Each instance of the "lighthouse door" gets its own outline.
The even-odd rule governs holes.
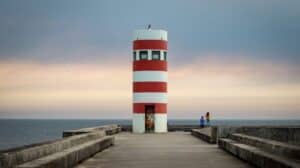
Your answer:
[[[146,132],[154,132],[154,105],[145,105],[145,128]]]

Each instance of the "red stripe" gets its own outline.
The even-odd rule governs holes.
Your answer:
[[[133,106],[133,112],[136,113],[145,113],[145,105],[152,105],[156,106],[154,108],[154,113],[167,113],[167,104],[163,103],[134,103]]]
[[[133,85],[133,92],[167,92],[167,83],[165,82],[134,82]]]
[[[167,41],[161,40],[135,40],[133,43],[133,50],[148,49],[154,49],[163,50],[167,50]]]
[[[156,60],[140,60],[138,61],[134,61],[133,64],[133,71],[143,71],[147,70],[160,71],[167,71],[167,63],[166,61]]]

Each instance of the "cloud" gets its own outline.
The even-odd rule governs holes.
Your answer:
[[[279,112],[285,111],[287,117],[300,117],[296,112],[300,110],[298,100],[300,96],[299,68],[290,65],[286,65],[276,62],[271,64],[257,60],[250,60],[235,56],[233,60],[218,60],[219,56],[213,55],[209,55],[197,60],[192,64],[188,64],[176,66],[169,62],[169,82],[168,86],[169,100],[169,117],[184,117],[186,118],[197,117],[199,111],[211,111],[218,112],[217,117],[244,117],[249,114],[259,117],[263,117],[272,114],[272,117],[279,117],[283,115]],[[0,101],[0,108],[3,116],[5,111],[37,111],[34,116],[39,116],[45,113],[49,109],[53,110],[54,117],[60,117],[59,113],[55,113],[60,109],[64,109],[64,116],[71,116],[70,111],[73,111],[79,117],[91,117],[96,111],[106,117],[114,117],[119,116],[125,118],[131,116],[132,82],[132,72],[131,63],[118,62],[86,64],[72,63],[74,64],[48,64],[40,63],[0,62],[0,73],[1,78],[0,87],[1,92]],[[29,113],[20,113],[12,112],[8,114],[19,114],[22,116]]]
[[[266,1],[255,0],[251,1],[241,1],[231,0],[225,2],[221,0],[201,1],[147,1],[71,1],[67,0],[39,2],[31,0],[25,2],[11,1],[0,1],[0,116],[16,117],[27,116],[19,111],[27,111],[28,116],[54,117],[65,116],[63,117],[120,116],[125,117],[131,114],[131,37],[133,29],[142,28],[150,22],[154,28],[163,28],[168,30],[169,34],[169,79],[170,117],[198,117],[198,111],[213,111],[218,112],[218,117],[246,117],[250,114],[260,117],[268,116],[281,117],[299,117],[299,103],[295,101],[299,96],[299,75],[300,51],[298,46],[300,30],[299,23],[300,14],[298,1],[282,1],[278,0]],[[154,10],[163,12],[145,12]],[[71,116],[69,111],[75,111]]]
[[[266,86],[280,84],[290,85],[295,84],[299,84],[300,80],[297,74],[300,74],[300,69],[297,64],[288,63],[275,60],[258,59],[254,57],[252,58],[249,56],[239,55],[205,54],[200,54],[197,58],[190,60],[192,62],[184,64],[172,66],[172,63],[170,66],[171,75],[174,75],[175,77],[190,78],[199,78],[198,80],[203,84],[207,83],[207,85],[218,85],[221,80],[224,82],[221,84],[230,85],[256,86],[254,85]],[[207,79],[201,82],[201,78]]]
[[[178,55],[178,64],[183,60],[179,57],[185,56],[192,57],[197,57],[200,52],[204,53],[215,52],[226,54],[240,53],[258,58],[262,56],[272,59],[286,60],[299,63],[299,38],[294,38],[300,35],[299,22],[300,14],[298,9],[299,1],[259,1],[243,2],[232,0],[224,2],[220,0],[206,1],[192,1],[188,3],[181,1],[132,1],[128,2],[116,1],[92,1],[84,2],[78,1],[72,2],[67,0],[57,1],[38,2],[30,0],[23,2],[13,1],[0,1],[0,59],[20,59],[24,60],[31,59],[36,61],[62,63],[88,61],[92,62],[101,59],[107,59],[104,54],[122,50],[123,54],[114,57],[121,60],[125,52],[130,54],[132,30],[142,28],[148,23],[152,23],[154,28],[164,28],[169,31],[170,51]],[[165,13],[143,12],[150,9],[155,9]],[[172,3],[172,8],[168,7]]]

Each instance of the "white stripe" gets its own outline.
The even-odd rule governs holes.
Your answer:
[[[145,114],[141,114],[133,113],[133,132],[136,133],[144,133],[145,131]]]
[[[140,93],[134,93],[133,96],[133,102],[136,103],[167,103],[167,93],[159,92],[160,93],[154,92],[144,92]]]
[[[167,42],[167,31],[163,30],[155,29],[149,29],[151,30],[146,29],[142,29],[140,30],[136,30],[134,31],[133,40],[166,40]]]
[[[139,51],[139,50],[134,51],[136,52],[135,60],[140,60]]]
[[[133,74],[133,81],[136,82],[145,82],[149,81],[160,82],[167,82],[167,77],[168,79],[167,72],[163,71],[134,71]]]
[[[154,116],[155,120],[154,118],[155,122],[154,120],[155,127],[154,125],[155,128],[155,132],[157,133],[160,133],[167,132],[167,114],[155,114]]]
[[[160,60],[164,60],[164,51],[162,50],[160,50]]]
[[[148,60],[152,60],[152,51],[151,50],[147,50],[148,52],[147,51],[148,55]]]

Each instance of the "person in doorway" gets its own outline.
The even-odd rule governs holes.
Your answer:
[[[210,124],[210,112],[207,112],[205,118],[206,116],[206,125],[209,126]]]
[[[204,118],[205,117],[201,116],[200,123],[200,127],[203,128],[204,128]]]
[[[154,117],[152,113],[153,112],[151,108],[148,108],[146,112],[147,112],[146,115],[146,119],[145,117],[146,121],[146,130],[149,131],[153,131],[154,129]]]

